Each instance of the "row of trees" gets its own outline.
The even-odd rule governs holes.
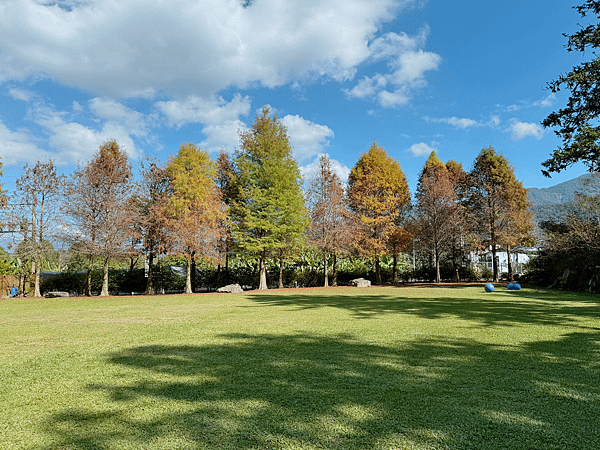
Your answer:
[[[284,263],[300,254],[309,246],[319,251],[323,262],[324,285],[337,284],[338,258],[357,254],[373,261],[376,284],[381,282],[380,258],[387,254],[393,258],[392,280],[398,280],[397,262],[401,253],[408,251],[416,242],[429,253],[436,281],[441,281],[440,262],[451,260],[457,281],[467,252],[490,248],[494,256],[500,245],[507,250],[531,242],[532,221],[525,190],[507,160],[492,148],[484,148],[475,161],[472,171],[467,173],[457,161],[442,163],[433,152],[423,168],[413,204],[401,165],[375,142],[359,159],[351,171],[346,185],[335,172],[327,155],[320,156],[318,172],[303,191],[298,163],[293,159],[287,130],[266,107],[255,119],[250,130],[240,133],[241,148],[234,154],[221,153],[216,161],[193,144],[184,144],[164,167],[153,161],[143,162],[140,180],[136,182],[127,156],[114,140],[101,146],[90,162],[73,173],[68,179],[58,174],[52,162],[38,163],[33,169],[27,166],[19,181],[6,219],[23,237],[17,251],[23,260],[29,261],[34,278],[34,296],[40,296],[40,271],[48,240],[61,240],[87,262],[87,294],[91,295],[92,273],[98,261],[103,269],[102,295],[108,295],[110,261],[120,257],[129,257],[133,264],[143,254],[148,262],[146,293],[155,293],[153,277],[155,262],[164,255],[179,255],[184,258],[187,271],[185,292],[192,292],[196,265],[201,261],[224,267],[227,274],[231,253],[258,265],[259,289],[267,289],[267,261],[277,261],[279,265],[279,286],[283,286]],[[498,279],[498,268],[494,257],[494,278]]]
[[[255,120],[251,130],[241,134],[242,147],[232,158],[222,153],[215,163],[207,154],[189,143],[182,145],[177,155],[171,158],[165,168],[152,161],[143,166],[141,183],[134,183],[131,164],[114,140],[103,145],[90,163],[76,171],[69,179],[58,175],[52,162],[40,163],[32,168],[26,166],[3,222],[22,237],[16,250],[23,269],[30,264],[37,296],[42,265],[52,246],[48,241],[61,239],[88,264],[88,295],[94,262],[102,260],[104,276],[102,294],[108,294],[108,266],[115,257],[130,257],[132,266],[140,254],[145,254],[149,262],[147,293],[153,293],[153,262],[165,254],[183,255],[187,266],[186,291],[191,292],[195,261],[199,258],[227,267],[231,252],[260,265],[260,288],[266,288],[265,261],[276,258],[280,265],[280,285],[284,261],[308,243],[322,255],[325,285],[329,284],[329,264],[335,285],[338,258],[353,253],[374,260],[376,281],[381,281],[380,257],[391,254],[395,277],[397,257],[417,243],[428,251],[430,264],[439,282],[441,262],[451,262],[455,279],[459,278],[467,251],[491,249],[494,279],[498,279],[496,251],[532,243],[532,221],[525,190],[507,160],[490,147],[482,150],[469,173],[456,161],[441,162],[433,152],[422,170],[413,203],[401,167],[375,142],[354,166],[346,186],[338,177],[326,156],[321,158],[318,174],[309,184],[304,198],[298,167],[292,156],[286,129],[265,109]],[[543,165],[546,176],[582,161],[592,172],[599,172],[599,102],[600,58],[592,51],[593,59],[579,64],[547,86],[554,94],[564,88],[571,92],[566,106],[549,115],[541,124],[555,128],[563,143]],[[572,267],[585,260],[583,271],[597,265],[598,209],[581,206],[597,203],[597,199],[581,197],[579,205],[585,213],[572,214],[564,224],[545,223],[546,238],[539,261],[554,278],[556,263],[569,261]],[[568,38],[567,51],[583,51],[600,47],[599,23],[583,26]],[[584,17],[593,15],[600,19],[600,0],[587,0],[574,8]],[[0,272],[12,270],[6,255],[0,255]],[[7,207],[8,194],[0,188],[0,209]]]

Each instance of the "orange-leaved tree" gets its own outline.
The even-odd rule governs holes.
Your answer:
[[[361,224],[361,231],[357,235],[356,247],[363,253],[373,258],[375,262],[376,283],[381,283],[380,257],[387,253],[387,245],[390,234],[398,225],[404,209],[410,201],[410,195],[406,179],[399,163],[387,155],[386,151],[374,141],[368,151],[362,155],[351,171],[348,181],[348,194],[350,207],[357,215]]]
[[[218,258],[218,246],[222,233],[222,225],[225,214],[225,209],[219,192],[215,184],[216,165],[207,152],[201,150],[193,144],[182,144],[176,156],[171,158],[166,170],[171,186],[171,194],[166,204],[165,212],[169,237],[169,247],[172,252],[185,256],[186,262],[186,293],[193,293],[192,272],[195,276],[195,268],[198,255],[209,260]]]
[[[168,242],[166,226],[166,203],[171,193],[171,185],[165,169],[161,167],[154,161],[142,162],[142,177],[139,192],[134,198],[133,204],[138,213],[138,219],[136,226],[141,243],[147,259],[147,267],[146,294],[153,295],[155,292],[154,271],[155,260],[162,254],[166,252]]]
[[[456,193],[446,165],[437,157],[436,153],[432,151],[420,175],[416,195],[417,204],[418,232],[421,243],[428,246],[433,255],[436,275],[435,280],[436,284],[441,281],[440,270],[440,257],[449,247],[455,230],[453,226],[455,217],[458,213],[458,205],[456,201]]]

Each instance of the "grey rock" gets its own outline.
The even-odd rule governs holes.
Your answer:
[[[51,292],[46,292],[44,295],[45,298],[63,298],[68,297],[70,296],[68,292],[58,291],[49,291]]]
[[[217,292],[222,293],[239,293],[243,292],[243,290],[239,284],[231,284],[217,289]]]
[[[369,287],[371,286],[371,282],[368,280],[363,278],[359,278],[350,281],[350,285],[356,287]]]

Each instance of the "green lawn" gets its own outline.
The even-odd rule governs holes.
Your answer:
[[[509,291],[499,285],[494,293],[486,294],[480,286],[447,288],[411,287],[317,289],[185,296],[5,300],[0,303],[0,449],[421,449],[600,449],[600,296],[528,289]]]

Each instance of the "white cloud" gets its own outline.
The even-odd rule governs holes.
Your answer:
[[[476,126],[480,123],[472,119],[464,118],[450,117],[452,118],[447,119],[447,123],[451,125],[456,128],[464,129]]]
[[[111,99],[101,98],[96,98],[90,99],[89,104],[90,111],[98,117],[106,120],[113,127],[121,126],[127,129],[130,134],[137,136],[144,137],[148,135],[152,119],[136,111],[130,109],[124,105]]]
[[[509,112],[514,112],[519,110],[523,108],[525,106],[522,104],[520,105],[514,104],[506,107],[506,111]]]
[[[479,121],[473,119],[465,118],[452,117],[438,118],[434,118],[426,116],[423,119],[428,122],[439,123],[444,123],[452,126],[459,129],[467,129],[473,127],[481,127],[483,126],[493,128],[497,127],[501,122],[499,116],[493,114],[487,122]]]
[[[202,149],[211,152],[216,152],[222,149],[230,152],[239,147],[239,132],[247,131],[247,126],[240,120],[240,116],[248,115],[251,107],[250,97],[237,94],[229,102],[221,97],[204,98],[196,96],[189,96],[181,100],[161,101],[154,104],[164,115],[169,126],[180,127],[190,123],[200,123],[204,125],[202,132],[207,138],[199,143]]]
[[[399,67],[391,76],[392,84],[404,86],[420,87],[425,85],[424,75],[426,71],[437,69],[441,61],[441,57],[435,53],[427,52],[420,50],[409,51],[399,55],[397,63]]]
[[[36,94],[28,90],[25,90],[20,88],[16,88],[12,87],[14,88],[9,88],[8,93],[14,100],[18,100],[28,102],[35,98]]]
[[[395,58],[394,48],[408,45],[402,41],[411,40],[402,34],[387,36],[385,40],[376,43],[376,33],[383,22],[391,21],[402,7],[413,0],[255,0],[246,7],[241,0],[175,0],[168,2],[140,2],[133,0],[97,0],[58,2],[52,1],[20,0],[2,3],[0,18],[0,80],[21,79],[28,75],[47,75],[62,84],[88,90],[109,98],[134,97],[152,98],[158,91],[177,96],[194,94],[207,98],[225,88],[233,86],[241,88],[258,85],[272,87],[316,77],[346,80],[353,77],[359,65],[370,57]],[[431,62],[418,61],[417,73],[432,66]],[[425,58],[431,60],[433,53]]]
[[[130,158],[137,159],[141,158],[141,152],[137,149],[129,131],[122,125],[109,121],[105,122],[100,130],[90,128],[79,123],[67,120],[67,113],[56,111],[51,107],[39,103],[30,111],[30,115],[34,122],[43,127],[49,135],[48,141],[51,146],[58,151],[56,160],[59,164],[63,163],[84,162],[88,160],[105,141],[115,139],[122,149],[127,152]]]
[[[217,124],[235,121],[242,115],[247,115],[250,110],[251,102],[248,96],[243,97],[237,93],[229,103],[221,97],[202,98],[197,96],[189,96],[183,100],[163,101],[157,102],[155,106],[166,116],[169,126],[175,126],[180,127],[189,123],[200,123],[216,125]]]
[[[404,105],[410,101],[413,91],[426,86],[425,71],[436,70],[441,62],[441,57],[435,53],[427,52],[422,49],[425,44],[429,30],[426,26],[416,36],[411,37],[403,33],[390,32],[373,40],[368,48],[371,53],[370,58],[372,62],[385,61],[390,69],[390,73],[382,74],[378,73],[371,77],[366,76],[351,89],[345,91],[350,98],[374,98],[382,107],[389,108]]]
[[[504,109],[508,112],[514,112],[522,109],[534,107],[540,107],[544,108],[551,107],[554,103],[556,99],[556,95],[553,93],[551,93],[544,98],[534,102],[530,100],[525,100],[521,101],[517,104],[509,105]]]
[[[534,102],[533,106],[546,107],[551,107],[554,103],[556,99],[556,95],[554,93],[550,93],[547,97],[536,102]]]
[[[496,115],[492,115],[494,116],[491,116],[489,122],[488,120],[487,125],[493,128],[498,126],[499,124],[500,126],[501,121],[500,117]]]
[[[334,138],[334,133],[328,126],[316,124],[297,115],[287,115],[281,119],[281,123],[287,128],[288,133],[293,150],[294,156],[298,161],[302,161],[322,152],[324,147],[329,146],[329,139]]]
[[[445,123],[450,125],[456,128],[463,129],[482,125],[477,121],[472,119],[464,118],[451,117],[445,118],[437,118],[423,117],[428,122],[441,123]]]
[[[511,123],[507,130],[507,131],[511,133],[511,138],[514,140],[520,140],[524,138],[529,136],[533,137],[538,140],[542,139],[544,132],[543,128],[539,124],[535,123],[520,122],[516,119],[511,119]]]
[[[24,163],[35,163],[39,161],[47,160],[51,158],[52,154],[39,148],[31,139],[31,135],[27,130],[11,131],[0,121],[0,153],[1,157],[0,162],[6,166]]]
[[[438,143],[433,140],[429,145],[425,143],[414,144],[410,147],[409,151],[416,157],[429,156],[433,151],[437,151]]]
[[[377,95],[378,101],[381,106],[385,108],[390,108],[403,105],[409,102],[410,98],[405,89],[399,89],[393,92],[383,90]]]
[[[355,87],[347,91],[347,94],[351,97],[360,98],[373,97],[387,85],[387,78],[382,75],[378,74],[371,78],[365,76]]]
[[[300,166],[302,176],[305,181],[310,181],[316,175],[319,168],[319,159],[321,155],[325,155],[330,156],[325,153],[319,153],[311,163],[305,166]],[[348,177],[350,173],[351,169],[337,160],[329,158],[332,169],[337,173],[342,183],[347,183]]]
[[[239,133],[242,132],[248,131],[247,125],[240,120],[238,119],[228,121],[218,124],[219,123],[210,124],[204,127],[202,131],[206,139],[199,143],[199,145],[203,150],[214,153],[224,149],[227,152],[231,152],[239,148]]]

